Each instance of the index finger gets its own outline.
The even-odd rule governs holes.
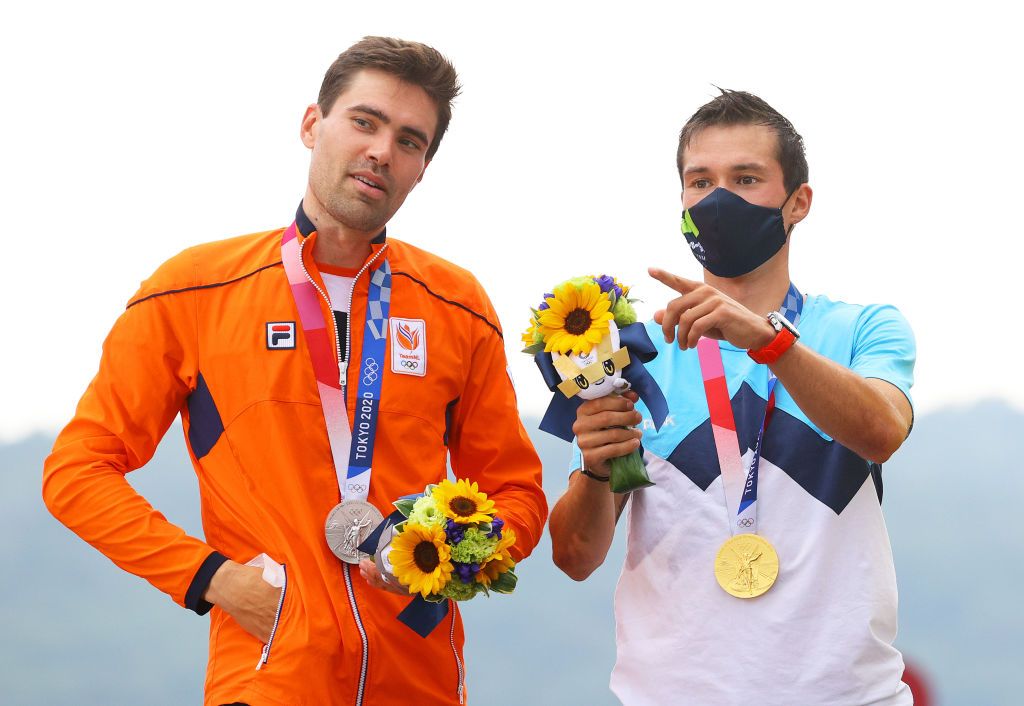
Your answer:
[[[665,271],[658,268],[649,268],[648,272],[651,277],[680,293],[686,294],[692,291],[702,284],[699,282],[680,277]]]

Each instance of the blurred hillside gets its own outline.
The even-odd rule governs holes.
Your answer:
[[[1010,504],[1024,493],[1024,475],[1014,472],[1012,442],[1024,428],[1024,414],[996,401],[921,416],[907,444],[886,467],[884,506],[893,546],[901,594],[899,647],[929,676],[940,705],[1007,706],[1018,704],[1017,669],[1024,659],[1024,648],[1016,638],[1024,631],[1024,613],[1017,605],[1024,567],[1010,551],[1024,540]],[[4,685],[3,703],[31,706],[67,703],[81,706],[143,703],[154,706],[200,704],[206,653],[207,620],[179,608],[145,582],[123,573],[49,516],[40,499],[40,468],[53,439],[36,436],[0,447],[0,564],[6,573],[0,615],[6,638],[0,645],[0,679]],[[573,583],[552,566],[547,538],[521,568],[517,594],[464,605],[468,637],[466,652],[470,693],[490,706],[616,704],[606,685],[614,658],[612,596],[623,549],[621,532],[605,566],[585,583]],[[190,532],[201,536],[196,485],[178,428],[173,428],[150,464],[128,478],[154,505]],[[547,469],[546,489],[552,504],[564,488],[569,446],[537,432],[534,437]],[[505,677],[511,664],[516,675],[530,675],[513,690]]]

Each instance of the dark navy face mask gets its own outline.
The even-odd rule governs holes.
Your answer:
[[[752,204],[727,189],[720,187],[715,189],[698,203],[684,211],[681,229],[694,255],[701,265],[716,276],[730,278],[748,274],[766,262],[780,250],[785,243],[788,235],[783,223],[782,208],[771,208]],[[783,201],[783,208],[795,191]]]

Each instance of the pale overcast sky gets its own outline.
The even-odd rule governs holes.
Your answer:
[[[110,3],[35,2],[3,10],[0,47],[4,67],[0,187],[8,247],[0,262],[5,340],[1,349],[6,380],[0,414],[0,440],[63,425],[96,368],[102,340],[138,284],[163,261],[191,244],[287,225],[304,191],[309,156],[297,137],[303,109],[315,99],[324,70],[341,50],[368,33],[430,42],[453,60],[465,84],[448,133],[424,180],[389,226],[389,232],[473,270],[488,289],[500,315],[522,410],[540,413],[548,397],[532,361],[518,353],[520,333],[539,294],[570,275],[609,272],[632,285],[646,317],[671,294],[645,274],[651,264],[694,279],[701,273],[679,234],[679,187],[673,160],[678,129],[688,116],[716,93],[711,84],[756,92],[793,121],[806,140],[814,198],[811,214],[794,232],[792,272],[800,289],[852,302],[897,304],[915,328],[919,349],[914,393],[919,413],[994,395],[1024,407],[1024,386],[998,362],[1021,354],[1020,293],[1022,245],[1017,172],[1024,156],[1020,127],[1018,22],[1002,16],[997,3],[892,3],[641,3],[287,3],[242,2]]]

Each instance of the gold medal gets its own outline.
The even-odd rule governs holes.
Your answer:
[[[756,534],[746,533],[733,536],[722,544],[716,557],[714,569],[716,578],[720,586],[730,595],[744,599],[757,597],[769,590],[776,580],[779,573],[779,560],[776,551],[768,541]]]

